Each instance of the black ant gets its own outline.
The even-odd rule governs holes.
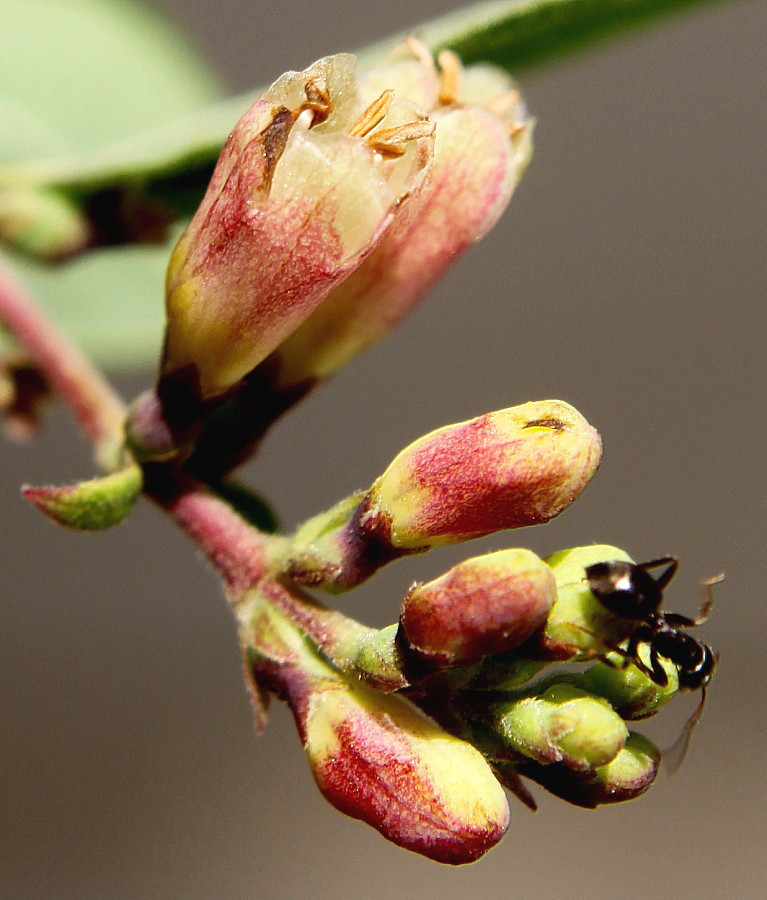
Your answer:
[[[678,568],[678,560],[670,555],[646,563],[636,564],[620,561],[607,561],[588,566],[585,570],[590,590],[597,601],[613,614],[636,624],[628,639],[627,647],[607,646],[624,657],[624,666],[631,662],[658,686],[665,687],[669,678],[658,657],[662,656],[677,665],[679,689],[702,690],[701,700],[684,729],[681,762],[692,730],[700,719],[705,703],[706,687],[712,677],[718,658],[711,648],[680,629],[698,626],[706,621],[713,604],[711,588],[722,576],[704,582],[705,599],[698,616],[692,619],[675,613],[667,613],[662,610],[663,592]],[[649,649],[649,665],[640,657],[639,648],[644,643]],[[658,577],[653,577],[649,571],[666,566]]]
[[[663,600],[663,591],[678,569],[678,560],[670,555],[646,563],[636,564],[620,561],[602,562],[586,567],[586,575],[592,594],[604,607],[615,615],[637,623],[630,636],[627,648],[619,652],[659,686],[667,686],[668,676],[657,657],[663,656],[678,666],[679,687],[692,690],[705,687],[712,677],[718,659],[711,648],[678,629],[701,625],[706,621],[713,604],[711,587],[719,578],[706,582],[706,599],[698,616],[693,619],[674,613],[666,613],[660,608]],[[650,665],[645,664],[638,652],[640,644],[648,644]],[[665,570],[655,579],[649,571],[666,565]]]

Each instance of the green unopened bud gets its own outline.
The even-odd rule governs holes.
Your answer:
[[[591,771],[577,772],[560,764],[546,766],[533,763],[524,763],[516,768],[517,772],[535,781],[557,796],[575,805],[592,809],[600,805],[627,801],[637,798],[649,788],[657,776],[660,760],[660,754],[653,744],[642,735],[631,732],[623,747],[612,761]]]
[[[0,240],[26,254],[51,260],[58,260],[75,254],[85,248],[91,237],[90,229],[86,220],[74,202],[59,194],[49,190],[21,188],[6,188],[0,194]]]
[[[557,585],[557,598],[538,643],[538,649],[545,653],[561,659],[567,659],[580,652],[595,654],[605,653],[608,648],[604,641],[618,643],[627,637],[634,625],[631,621],[614,615],[595,599],[590,590],[585,572],[587,566],[607,560],[632,561],[624,551],[608,545],[593,545],[560,551],[547,558],[546,562],[553,570]]]
[[[400,635],[406,650],[420,662],[435,668],[471,663],[489,654],[504,652],[516,648],[542,625],[555,599],[556,587],[552,571],[530,550],[514,549],[492,553],[462,562],[434,581],[413,586],[403,602],[400,617]]]
[[[367,508],[360,521],[361,532],[397,549],[411,552],[470,539],[505,529],[542,523],[559,514],[578,497],[599,466],[602,445],[598,434],[574,408],[559,400],[532,402],[433,431],[404,449],[368,492]]]
[[[626,661],[619,654],[614,653],[607,656],[613,666],[602,661],[593,665],[581,676],[584,688],[605,698],[624,719],[637,719],[651,716],[663,706],[679,691],[679,681],[676,665],[659,655],[658,663],[664,670],[668,680],[666,685],[660,686],[632,664],[625,665]],[[650,665],[648,645],[640,645],[639,652],[645,664]]]
[[[544,764],[561,762],[566,767],[580,771],[591,770],[607,764],[615,758],[624,744],[628,734],[625,724],[605,700],[593,696],[568,684],[559,684],[548,688],[540,696],[528,697],[495,707],[499,715],[496,728],[509,746],[524,756]]]

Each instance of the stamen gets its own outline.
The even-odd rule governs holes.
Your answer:
[[[295,124],[297,128],[308,131],[312,126],[314,122],[314,111],[310,109],[303,109],[298,115],[295,121]]]
[[[434,123],[428,120],[421,120],[388,129],[383,129],[370,136],[367,140],[372,149],[379,153],[385,158],[394,158],[404,155],[406,148],[406,144],[412,141],[431,136],[435,129]]]
[[[500,117],[512,110],[518,104],[520,99],[520,95],[519,91],[515,89],[504,94],[487,103],[486,108],[494,114]]]
[[[434,71],[435,67],[432,53],[426,45],[419,39],[412,35],[408,35],[405,40],[406,45],[414,57],[426,67]]]
[[[441,76],[439,98],[440,105],[450,105],[456,102],[463,68],[460,58],[451,50],[442,50],[438,56],[438,61],[441,71]]]
[[[367,107],[355,124],[351,126],[348,133],[352,136],[363,137],[367,135],[381,122],[388,112],[395,93],[391,90],[385,90],[377,99]]]
[[[311,127],[325,121],[333,110],[333,106],[325,80],[312,78],[308,80],[305,86],[306,101],[301,105],[302,115],[304,111],[311,111],[313,115],[309,127]]]

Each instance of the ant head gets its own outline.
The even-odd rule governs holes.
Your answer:
[[[659,611],[662,600],[662,590],[653,577],[641,566],[622,561],[607,561],[586,567],[585,572],[593,596],[609,611],[620,617],[645,623]]]
[[[711,679],[718,661],[718,657],[709,646],[698,641],[690,635],[675,629],[668,629],[657,634],[654,640],[655,649],[678,666],[679,688],[693,690],[705,687]]]

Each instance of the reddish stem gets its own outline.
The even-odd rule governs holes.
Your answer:
[[[266,564],[266,536],[250,525],[231,506],[194,479],[184,476],[171,477],[167,480],[161,476],[168,474],[161,469],[156,475],[147,467],[145,489],[149,496],[166,511],[176,524],[191,537],[225,582],[229,596],[235,602],[264,575]]]
[[[123,402],[94,366],[68,341],[36,307],[5,266],[0,265],[0,319],[24,348],[50,383],[54,391],[68,406],[88,438],[92,441],[97,450],[112,445],[122,432],[125,410]]]

